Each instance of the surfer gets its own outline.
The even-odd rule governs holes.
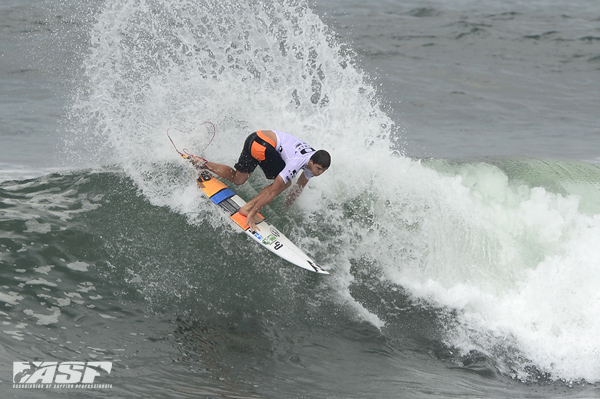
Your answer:
[[[260,221],[256,215],[258,211],[268,204],[278,195],[290,187],[293,179],[299,171],[303,170],[296,183],[286,200],[286,205],[290,206],[302,191],[310,178],[320,175],[329,168],[331,160],[330,154],[324,150],[315,150],[307,144],[294,136],[280,131],[262,130],[251,134],[247,137],[238,161],[233,167],[208,161],[202,157],[191,156],[192,163],[199,168],[205,168],[237,185],[244,184],[257,166],[261,167],[267,179],[274,180],[272,184],[268,185],[255,197],[240,209],[241,214],[247,216],[248,225],[253,232],[257,230],[256,223]]]

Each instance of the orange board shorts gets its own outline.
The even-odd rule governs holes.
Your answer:
[[[261,167],[267,179],[275,179],[284,168],[285,163],[275,148],[275,143],[260,131],[249,134],[245,142],[238,161],[234,166],[239,172],[251,174],[257,166]]]

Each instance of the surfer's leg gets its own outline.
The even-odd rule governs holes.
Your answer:
[[[206,168],[218,175],[220,177],[228,180],[234,184],[239,185],[244,184],[248,179],[251,173],[245,173],[225,165],[207,161]]]
[[[207,165],[208,169],[212,171],[221,177],[224,178],[237,185],[244,184],[248,179],[250,175],[258,165],[259,161],[252,156],[251,149],[257,134],[253,133],[247,137],[237,163],[232,168],[226,165],[216,164],[208,161]]]

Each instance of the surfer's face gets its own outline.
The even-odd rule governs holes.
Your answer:
[[[328,168],[323,167],[322,165],[314,163],[311,159],[308,164],[307,166],[314,176],[319,176],[327,170]]]

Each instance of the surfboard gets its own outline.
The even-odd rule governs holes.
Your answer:
[[[283,233],[259,214],[262,220],[256,224],[258,230],[255,232],[250,231],[246,216],[240,214],[239,209],[247,203],[219,179],[207,171],[202,171],[197,181],[197,184],[211,201],[227,214],[235,226],[243,231],[257,243],[283,259],[297,266],[315,273],[324,274],[330,274],[320,266],[287,238]]]

